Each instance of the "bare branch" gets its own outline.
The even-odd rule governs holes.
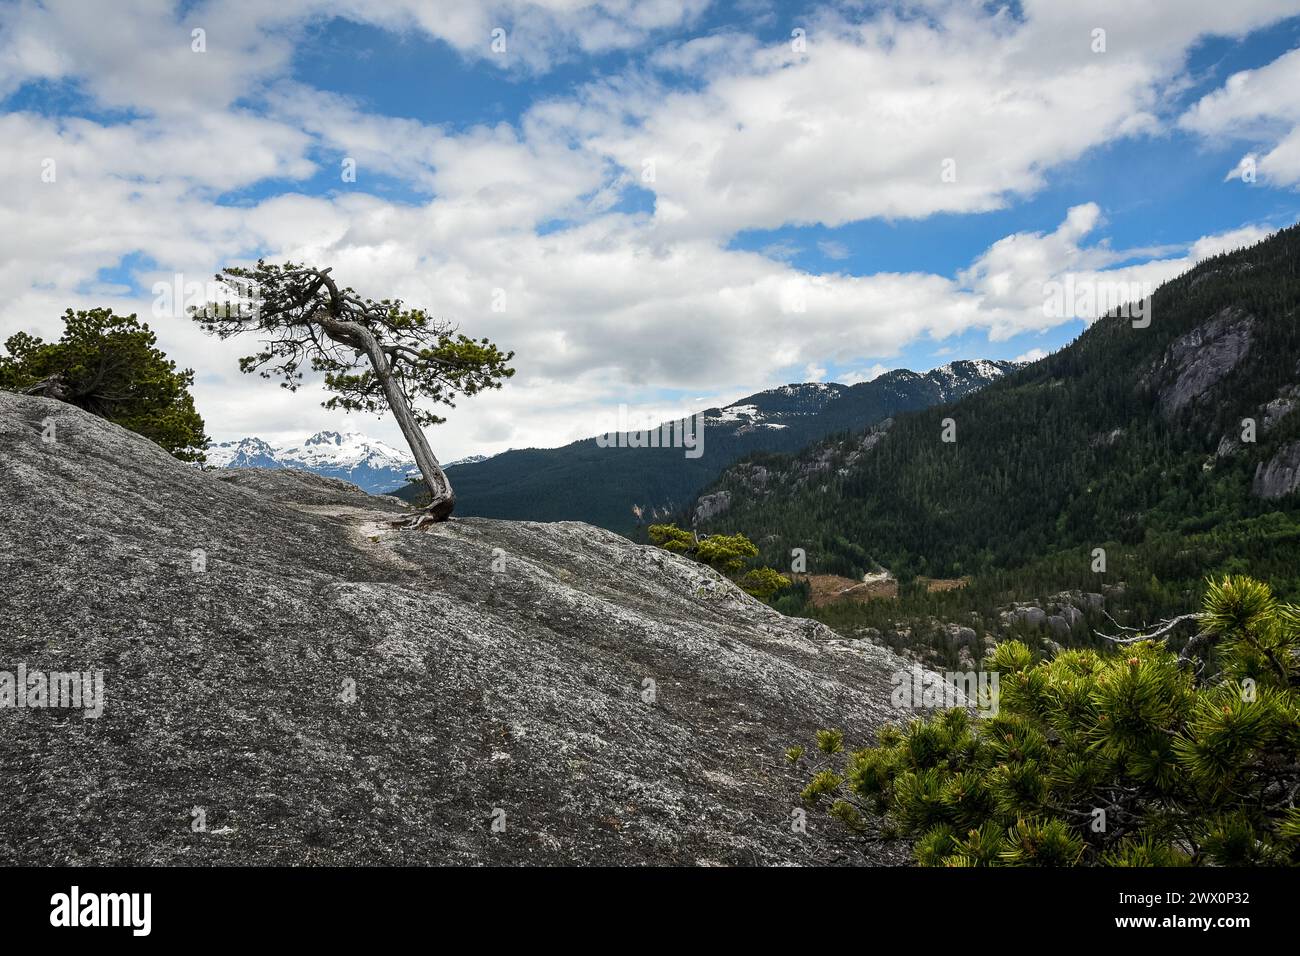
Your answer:
[[[1200,619],[1204,616],[1200,612],[1184,614],[1162,622],[1153,630],[1148,633],[1143,633],[1140,629],[1128,628],[1122,629],[1136,632],[1135,636],[1127,637],[1112,636],[1098,632],[1098,636],[1117,644],[1126,645],[1143,641],[1163,639],[1179,626],[1186,622]]]

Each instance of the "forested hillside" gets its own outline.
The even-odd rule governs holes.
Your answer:
[[[896,369],[871,381],[849,386],[832,383],[793,384],[751,395],[725,407],[703,411],[704,437],[698,457],[688,457],[681,448],[600,447],[592,437],[559,448],[512,450],[480,462],[458,465],[449,473],[458,497],[457,514],[525,520],[582,520],[629,535],[643,522],[633,510],[638,508],[646,520],[678,510],[738,458],[760,451],[795,451],[810,442],[843,429],[866,427],[889,416],[961,397],[995,381],[1014,368],[1011,362],[959,361],[922,373]],[[416,486],[398,493],[413,501],[422,489]]]
[[[1069,346],[958,402],[899,417],[885,427],[834,436],[793,455],[760,455],[735,464],[707,493],[727,492],[728,508],[702,522],[701,530],[743,532],[759,543],[768,562],[788,566],[791,548],[807,549],[809,570],[858,576],[881,565],[900,575],[954,576],[1015,570],[1073,587],[1082,579],[1166,590],[1171,603],[1183,601],[1207,574],[1244,570],[1269,579],[1288,597],[1300,592],[1300,504],[1293,493],[1300,484],[1299,378],[1300,228],[1292,227],[1251,248],[1212,258],[1155,291],[1149,328],[1114,314],[1097,321]],[[1106,572],[1094,572],[1095,548],[1106,549]]]

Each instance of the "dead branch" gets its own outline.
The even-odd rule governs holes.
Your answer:
[[[1124,630],[1134,632],[1134,636],[1126,637],[1109,635],[1097,632],[1099,636],[1114,643],[1124,645],[1136,643],[1143,641],[1164,639],[1180,625],[1189,621],[1199,620],[1204,616],[1197,612],[1182,615],[1163,621],[1153,630],[1147,632],[1145,628],[1121,628]]]

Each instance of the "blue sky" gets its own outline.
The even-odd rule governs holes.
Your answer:
[[[149,315],[165,349],[198,371],[197,399],[214,438],[294,436],[338,424],[313,385],[292,396],[237,374],[238,343],[214,343],[157,304],[157,282],[203,282],[218,268],[257,256],[319,260],[371,296],[400,295],[518,352],[519,373],[507,389],[456,408],[434,443],[447,456],[563,442],[602,431],[620,403],[665,416],[792,380],[864,380],[889,367],[929,368],[957,358],[1026,358],[1061,347],[1091,318],[1043,314],[1043,287],[1066,275],[1093,282],[1158,283],[1208,255],[1300,220],[1299,4],[1277,0],[1206,2],[974,5],[964,2],[777,4],[668,0],[652,5],[494,0],[474,5],[377,0],[343,16],[322,0],[285,0],[253,14],[229,1],[127,0],[109,23],[86,0],[17,0],[0,8],[0,161],[12,179],[34,185],[0,201],[7,246],[0,336],[21,329],[56,336],[62,309],[102,304]],[[365,418],[342,424],[394,439],[392,424]],[[55,181],[35,180],[47,160],[59,168]]]

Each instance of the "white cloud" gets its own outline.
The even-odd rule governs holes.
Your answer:
[[[1274,185],[1293,186],[1300,184],[1300,95],[1300,50],[1292,50],[1262,68],[1239,72],[1230,76],[1221,88],[1203,97],[1179,119],[1182,127],[1216,139],[1244,140],[1269,148],[1261,154],[1247,153],[1227,177],[1249,181],[1252,173],[1261,181]]]
[[[1216,235],[1203,237],[1192,244],[1190,251],[1190,258],[1193,264],[1222,253],[1229,252],[1255,244],[1263,240],[1275,230],[1255,225],[1250,225]]]
[[[889,366],[877,363],[866,369],[849,372],[838,379],[842,384],[851,385],[871,381],[892,370]]]
[[[572,228],[540,235],[528,228],[458,230],[444,225],[461,210],[458,198],[408,207],[359,193],[320,197],[281,195],[245,208],[215,207],[166,182],[135,190],[107,180],[90,191],[61,196],[55,183],[16,209],[0,198],[0,230],[13,257],[0,272],[0,334],[23,328],[52,334],[63,307],[102,304],[149,314],[150,300],[76,291],[125,250],[145,249],[162,267],[138,276],[145,289],[179,270],[199,279],[253,249],[332,264],[337,275],[367,294],[401,296],[517,351],[520,374],[503,392],[476,397],[436,431],[436,447],[451,456],[515,446],[559,444],[594,432],[592,425],[620,401],[651,403],[656,389],[703,389],[728,400],[782,381],[793,367],[819,379],[827,362],[852,366],[869,357],[896,355],[909,343],[983,328],[998,338],[1054,324],[1042,316],[1042,283],[1068,269],[1104,270],[1123,255],[1084,241],[1100,216],[1094,205],[1072,209],[1058,229],[1048,234],[1018,234],[995,243],[957,280],[926,273],[810,276],[779,260],[700,239],[661,242],[641,217],[604,214]],[[223,438],[262,431],[305,432],[329,426],[334,417],[315,406],[320,397],[312,386],[295,398],[256,378],[239,377],[235,360],[251,343],[208,340],[183,319],[152,321],[168,354],[201,371],[195,393],[214,433]],[[1196,257],[1257,237],[1248,229],[1196,243]],[[1191,258],[1156,261],[1152,278],[1171,276],[1191,263]],[[376,436],[398,441],[391,424],[369,424]],[[496,289],[506,290],[506,311],[490,309]],[[867,380],[888,368],[880,363],[848,381]],[[23,233],[25,221],[43,225]]]
[[[34,78],[76,79],[104,105],[130,110],[124,121],[63,119],[28,113],[0,116],[0,176],[19,187],[0,193],[0,338],[20,328],[56,336],[63,308],[102,305],[149,314],[150,298],[104,285],[98,274],[134,252],[157,263],[136,277],[145,289],[179,271],[192,280],[256,254],[322,262],[366,295],[403,297],[518,352],[519,375],[503,390],[466,402],[432,438],[444,457],[590,436],[619,401],[671,415],[685,411],[662,395],[680,389],[717,405],[800,374],[821,379],[829,365],[862,369],[845,380],[873,379],[909,344],[976,330],[1001,338],[1055,324],[1042,314],[1042,284],[1065,273],[1160,280],[1217,251],[1264,235],[1251,225],[1139,263],[1090,239],[1103,222],[1100,204],[1077,205],[1052,232],[1021,232],[992,244],[955,278],[925,272],[809,275],[792,266],[793,240],[766,255],[729,246],[737,229],[987,209],[1039,188],[1051,168],[1106,140],[1152,128],[1161,85],[1172,81],[1191,38],[1228,22],[1213,4],[1191,3],[1176,25],[1138,48],[1130,37],[1151,26],[1132,2],[1103,5],[1111,51],[1099,58],[1086,47],[1093,20],[1038,1],[1025,3],[1026,23],[984,16],[961,4],[932,3],[934,19],[879,16],[857,25],[827,15],[809,20],[807,56],[730,33],[665,47],[648,64],[537,104],[518,122],[454,131],[368,111],[362,103],[286,79],[306,19],[328,11],[395,30],[421,30],[484,58],[489,23],[509,22],[513,53],[536,70],[581,50],[620,49],[697,15],[701,3],[447,3],[212,0],[180,16],[163,0],[123,3],[120,21],[96,31],[95,4],[17,3],[0,11],[0,94]],[[184,319],[150,319],[169,355],[200,371],[195,393],[215,436],[304,433],[337,423],[312,385],[296,396],[237,372],[235,359],[252,343],[211,341]],[[293,187],[324,168],[333,179],[343,156],[357,160],[357,181],[305,196]],[[656,194],[652,216],[613,211],[632,182]],[[289,181],[269,197],[233,206],[217,197],[272,179]],[[423,198],[417,203],[389,201],[368,192],[379,177],[396,180]],[[1242,23],[1267,20],[1278,4],[1242,2]],[[207,28],[208,54],[190,53],[189,24]],[[382,439],[401,441],[392,424],[358,423]],[[957,182],[940,181],[940,160],[957,159]],[[673,70],[700,81],[690,90],[665,83]],[[57,182],[40,182],[43,158],[57,161]],[[821,253],[841,260],[848,247],[825,239]],[[641,184],[642,160],[655,159],[656,181]],[[506,310],[490,308],[500,289]]]
[[[1043,308],[1055,285],[1068,282],[1072,288],[1094,290],[1097,301],[1107,294],[1122,294],[1122,289],[1143,290],[1137,298],[1210,256],[1258,242],[1274,231],[1254,225],[1200,238],[1181,250],[1182,255],[1169,255],[1170,249],[1114,251],[1105,241],[1086,246],[1084,240],[1102,221],[1101,210],[1094,202],[1070,208],[1065,221],[1052,233],[1019,233],[997,241],[958,276],[960,284],[977,297],[984,316],[978,324],[987,326],[994,341],[1005,339],[1021,332],[1046,329],[1062,323],[1062,316]],[[1097,317],[1096,311],[1074,316],[1088,322]]]
[[[847,245],[836,240],[823,240],[818,243],[818,249],[828,258],[835,260],[841,260],[846,259],[852,254]]]
[[[648,160],[655,161],[656,224],[665,235],[719,235],[791,224],[839,224],[869,217],[922,218],[937,212],[985,212],[1040,189],[1048,171],[1107,141],[1159,130],[1159,96],[1178,76],[1188,43],[1205,32],[1238,33],[1295,11],[1283,0],[1248,0],[1225,13],[1221,3],[1184,3],[1175,18],[1151,5],[1109,2],[1076,11],[1072,5],[1039,0],[1025,4],[1025,22],[989,15],[976,4],[932,3],[932,17],[899,18],[887,12],[856,23],[825,12],[807,23],[807,50],[797,53],[788,43],[765,47],[730,47],[724,38],[711,41],[709,50],[722,46],[726,69],[706,70],[703,88],[684,90],[641,76],[592,85],[582,92],[588,145],[634,173]],[[1106,24],[1110,39],[1106,53],[1093,53],[1090,36],[1097,24]]]
[[[827,369],[810,362],[804,367],[804,380],[807,382],[820,382],[824,380],[827,374]]]
[[[467,58],[490,63],[505,70],[543,71],[574,56],[631,48],[666,29],[690,26],[708,5],[708,0],[488,0],[472,3],[455,0],[210,0],[186,5],[173,0],[114,0],[110,16],[101,0],[11,0],[0,13],[0,96],[33,79],[80,79],[103,105],[168,114],[224,107],[286,69],[307,25],[338,17],[399,32],[412,32],[445,42]],[[203,30],[204,51],[196,52],[193,30]],[[497,29],[503,32],[504,50],[498,41]]]

